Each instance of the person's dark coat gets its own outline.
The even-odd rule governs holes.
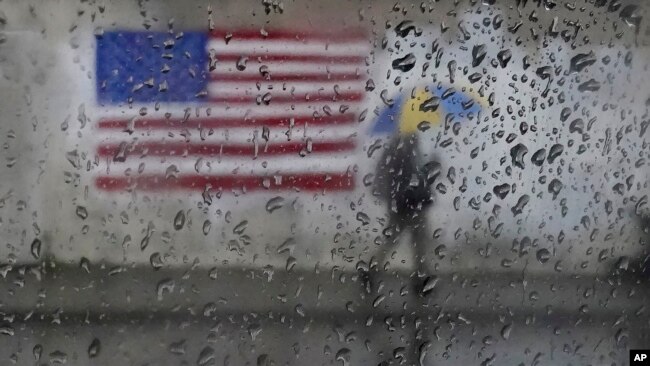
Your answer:
[[[427,173],[428,168],[418,166],[420,160],[417,135],[412,135],[400,135],[393,138],[384,150],[377,167],[375,177],[375,194],[380,196],[389,206],[389,210],[400,217],[406,217],[411,216],[421,211],[432,202],[431,182]]]

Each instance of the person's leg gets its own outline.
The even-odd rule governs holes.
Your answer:
[[[410,228],[412,233],[413,251],[413,260],[414,272],[411,278],[411,286],[412,298],[411,308],[414,315],[412,326],[412,334],[410,347],[410,352],[412,359],[412,364],[417,365],[421,365],[423,355],[429,345],[424,336],[427,330],[425,326],[427,322],[426,305],[427,299],[424,287],[429,273],[428,252],[432,244],[432,240],[425,212],[421,211],[412,217]]]
[[[407,229],[404,224],[405,221],[403,216],[390,211],[389,216],[388,224],[382,232],[384,243],[376,255],[375,260],[377,266],[376,271],[384,271],[390,258],[395,251],[398,245],[404,230]]]
[[[377,309],[374,308],[373,303],[377,296],[379,296],[379,288],[380,282],[385,273],[385,264],[389,261],[392,254],[396,249],[399,242],[400,235],[403,233],[403,218],[394,212],[389,211],[387,222],[382,231],[382,236],[383,242],[377,251],[369,260],[367,271],[363,271],[360,276],[364,290],[366,293],[365,299],[369,315],[366,321],[371,320],[375,323],[384,319],[375,319]],[[394,347],[390,346],[384,350],[384,356],[387,360],[379,364],[384,365],[392,364],[394,353]],[[386,289],[381,290],[386,292]]]
[[[413,218],[412,227],[414,264],[416,272],[416,277],[421,278],[425,278],[429,272],[428,253],[432,245],[432,235],[428,227],[428,223],[425,212],[421,211]]]
[[[383,243],[381,246],[369,260],[367,270],[361,270],[359,274],[364,291],[369,295],[378,289],[379,279],[385,270],[386,264],[399,243],[399,239],[404,227],[404,218],[390,210],[388,217],[388,223],[382,231]]]

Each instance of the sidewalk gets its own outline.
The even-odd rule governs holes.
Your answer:
[[[130,365],[205,364],[225,365],[306,364],[332,364],[375,365],[382,360],[398,361],[412,340],[416,323],[422,335],[418,343],[428,341],[424,365],[486,364],[505,365],[531,364],[536,358],[540,364],[606,364],[627,362],[627,349],[650,344],[647,303],[650,299],[645,283],[637,283],[629,278],[584,278],[567,275],[535,278],[527,275],[476,273],[440,274],[432,293],[422,298],[407,292],[411,285],[407,273],[386,274],[377,280],[384,283],[380,291],[365,296],[355,274],[323,269],[305,272],[240,268],[209,270],[198,268],[154,270],[150,267],[103,268],[99,265],[58,265],[39,268],[14,268],[1,280],[3,325],[0,329],[1,364],[7,363],[12,353],[16,353],[17,364],[34,364],[33,348],[38,343],[42,348],[42,362],[59,358],[65,352],[66,364]],[[95,358],[89,360],[88,349],[96,337],[101,349]]]

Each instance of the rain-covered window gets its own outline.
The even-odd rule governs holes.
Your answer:
[[[248,1],[3,0],[0,9],[0,365],[552,365],[632,365],[634,349],[650,349],[650,233],[649,180],[650,32],[645,1],[603,0]]]

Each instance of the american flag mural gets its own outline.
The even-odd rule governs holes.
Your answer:
[[[364,32],[356,30],[334,33],[303,32],[292,30],[239,30],[182,33],[160,32],[108,31],[96,36],[96,107],[95,130],[97,172],[94,177],[97,188],[108,191],[153,190],[246,191],[267,190],[324,191],[346,191],[354,188],[355,178],[353,170],[359,118],[363,106],[366,66],[370,45]]]

